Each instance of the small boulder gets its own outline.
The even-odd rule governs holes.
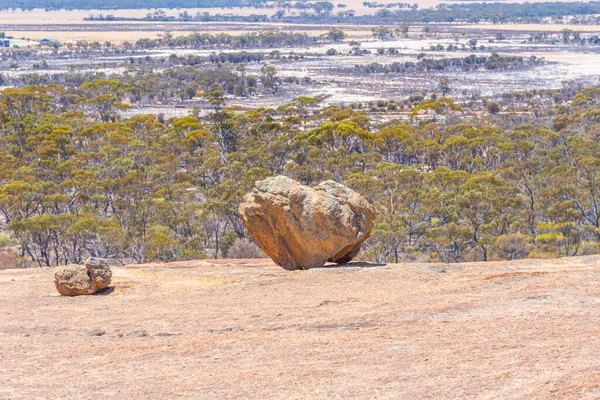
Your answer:
[[[376,214],[374,208],[362,196],[345,186],[333,181],[325,181],[314,187],[305,186],[285,176],[276,176],[257,182],[254,190],[246,195],[238,210],[249,232],[260,247],[278,265],[288,270],[305,269],[323,266],[326,262],[347,263],[357,255],[363,243],[371,233]]]
[[[66,296],[89,295],[105,289],[111,284],[112,272],[106,260],[99,258],[88,258],[84,265],[76,265],[72,264],[55,268],[54,273],[54,282],[57,289],[60,294]]]

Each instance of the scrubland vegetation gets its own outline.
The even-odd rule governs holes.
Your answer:
[[[256,6],[279,9],[257,23],[320,22],[322,26],[300,30],[269,28],[257,31],[172,33],[168,31],[153,38],[118,42],[77,40],[3,49],[0,55],[0,226],[0,269],[10,265],[54,265],[80,262],[89,256],[115,259],[123,263],[226,257],[256,257],[261,254],[247,233],[237,210],[242,198],[258,180],[281,173],[309,185],[331,178],[362,193],[379,211],[374,230],[359,256],[377,262],[420,261],[463,262],[582,255],[600,253],[600,144],[600,93],[590,72],[568,75],[576,67],[562,62],[560,54],[593,59],[600,42],[596,33],[570,30],[508,33],[493,31],[456,31],[455,22],[592,24],[600,13],[599,3],[453,4],[424,10],[410,4],[362,4],[374,13],[362,16],[328,2],[233,3],[225,5]],[[258,16],[224,16],[184,12],[174,18],[157,9],[141,19],[162,24],[254,19]],[[365,38],[351,37],[335,23],[364,24]],[[116,13],[87,18],[102,27],[106,21],[129,21]],[[69,2],[47,2],[47,8],[69,7]],[[199,1],[180,6],[204,7]],[[26,0],[11,6],[29,8]]]
[[[182,36],[177,36],[167,33],[164,37],[157,39],[143,39],[139,40],[134,44],[138,48],[145,49],[166,46],[170,48],[206,48],[214,47],[245,48],[260,48],[265,47],[269,48],[285,46],[304,46],[316,43],[319,38],[303,33],[292,33],[273,31],[266,31],[262,32],[252,33],[238,35],[223,34],[213,35],[206,33],[198,33]]]
[[[355,10],[339,7],[328,1],[286,1],[278,2],[259,0],[222,0],[217,4],[203,0],[156,0],[150,3],[137,0],[115,1],[89,1],[83,2],[75,0],[7,0],[0,5],[0,9],[28,9],[41,8],[50,10],[71,9],[97,10],[144,9],[157,9],[142,18],[127,18],[112,14],[92,14],[86,19],[97,21],[132,21],[136,20],[170,22],[211,21],[268,22],[292,22],[296,23],[311,22],[374,24],[407,23],[467,23],[490,22],[495,24],[518,23],[540,24],[547,23],[597,24],[599,20],[600,2],[553,2],[517,4],[511,3],[475,3],[439,4],[434,8],[419,9],[418,3],[397,3],[379,4],[372,2],[363,2],[363,6],[374,11],[368,15],[356,15]],[[236,15],[229,13],[212,15],[207,12],[198,12],[193,15],[185,10],[176,16],[170,16],[160,9],[189,8],[210,8],[212,7],[253,7],[259,9],[278,9],[276,13],[244,15]]]
[[[541,62],[534,57],[527,60],[519,56],[502,56],[494,53],[489,57],[472,55],[464,58],[452,58],[434,59],[424,58],[416,62],[394,63],[386,65],[377,63],[373,63],[368,65],[359,65],[355,66],[354,71],[362,74],[377,73],[405,73],[408,71],[443,71],[447,69],[470,71],[479,69],[490,70],[507,70],[525,68],[537,65]]]
[[[117,9],[161,7],[166,8],[172,8],[183,7],[192,8],[196,7],[200,8],[213,7],[215,6],[214,2],[205,0],[155,0],[151,2],[136,0],[117,1],[115,0],[87,0],[84,2],[77,0],[9,0],[3,3],[2,8],[14,8],[31,9],[35,8],[54,9]],[[239,7],[256,5],[260,5],[264,1],[260,0],[219,0],[219,6],[228,7]]]
[[[141,262],[227,256],[230,247],[248,248],[245,232],[237,211],[242,195],[251,189],[256,180],[282,173],[309,185],[329,178],[346,184],[367,196],[379,210],[376,227],[362,254],[362,258],[377,261],[421,260],[462,261],[566,256],[597,253],[600,236],[598,175],[600,166],[599,126],[600,92],[597,88],[545,92],[556,104],[540,118],[525,120],[508,115],[466,116],[443,115],[461,110],[451,99],[426,99],[412,103],[413,119],[376,124],[365,114],[341,107],[317,108],[318,99],[302,98],[274,109],[264,108],[245,110],[225,107],[222,88],[212,86],[203,94],[214,109],[205,115],[164,120],[150,114],[121,119],[118,111],[126,106],[121,102],[139,88],[116,81],[94,80],[74,89],[53,85],[6,89],[0,95],[0,211],[22,256],[45,266],[80,261],[89,255]],[[436,110],[438,117],[427,119],[415,118],[425,110]]]

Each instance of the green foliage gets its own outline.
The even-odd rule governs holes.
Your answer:
[[[492,114],[496,114],[500,112],[500,107],[498,103],[494,102],[490,102],[487,106],[487,110]]]
[[[5,234],[0,234],[0,252],[6,250],[11,247],[15,245],[15,243],[13,239],[9,236]]]
[[[221,243],[221,253],[223,258],[226,258],[230,249],[238,238],[234,231],[228,231],[223,237]]]
[[[328,39],[334,42],[336,42],[343,41],[346,36],[344,32],[341,30],[330,30],[326,35]]]
[[[318,110],[319,98],[299,97],[281,107],[246,110],[226,106],[222,87],[206,83],[205,94],[215,108],[206,115],[176,118],[162,122],[150,114],[123,119],[118,105],[136,86],[110,80],[98,80],[72,90],[57,86],[30,86],[0,91],[0,214],[11,236],[0,236],[0,250],[17,248],[21,254],[42,266],[78,262],[90,255],[137,262],[181,260],[206,257],[228,256],[233,247],[237,256],[258,256],[237,211],[244,194],[251,190],[255,181],[281,173],[310,185],[328,178],[346,184],[366,196],[379,211],[373,232],[360,257],[376,261],[429,260],[446,262],[596,254],[600,240],[600,149],[598,142],[600,115],[593,88],[573,95],[573,103],[552,116],[556,131],[548,129],[550,118],[543,124],[516,125],[500,115],[490,119],[446,116],[462,109],[451,98],[412,98],[413,116],[431,111],[447,115],[426,123],[391,121],[378,125],[362,113],[336,106]]]
[[[415,116],[421,111],[433,110],[437,114],[442,114],[446,113],[450,111],[457,111],[461,112],[462,108],[451,99],[449,98],[443,97],[437,100],[433,99],[427,100],[416,105],[412,110],[412,115]]]

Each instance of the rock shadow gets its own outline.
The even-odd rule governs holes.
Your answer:
[[[368,268],[383,267],[387,265],[388,264],[382,263],[364,262],[356,261],[358,262],[339,263],[341,264],[333,263],[328,263],[323,266],[324,267],[316,267],[319,268]]]
[[[92,294],[92,296],[105,296],[109,295],[114,292],[115,289],[114,286],[110,286],[105,289]]]

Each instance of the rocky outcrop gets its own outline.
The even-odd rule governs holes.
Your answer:
[[[75,265],[73,264],[65,266],[57,267],[54,272],[54,280],[56,288],[60,294],[66,296],[89,295],[105,289],[111,284],[112,272],[106,260],[99,258],[88,258],[84,265]]]
[[[303,269],[323,266],[325,262],[346,263],[355,257],[359,251],[364,240],[370,235],[375,217],[375,210],[362,196],[350,189],[333,181],[325,181],[314,187],[305,186],[285,176],[276,176],[257,182],[254,190],[246,195],[238,210],[249,232],[260,247],[277,264],[288,270]]]

